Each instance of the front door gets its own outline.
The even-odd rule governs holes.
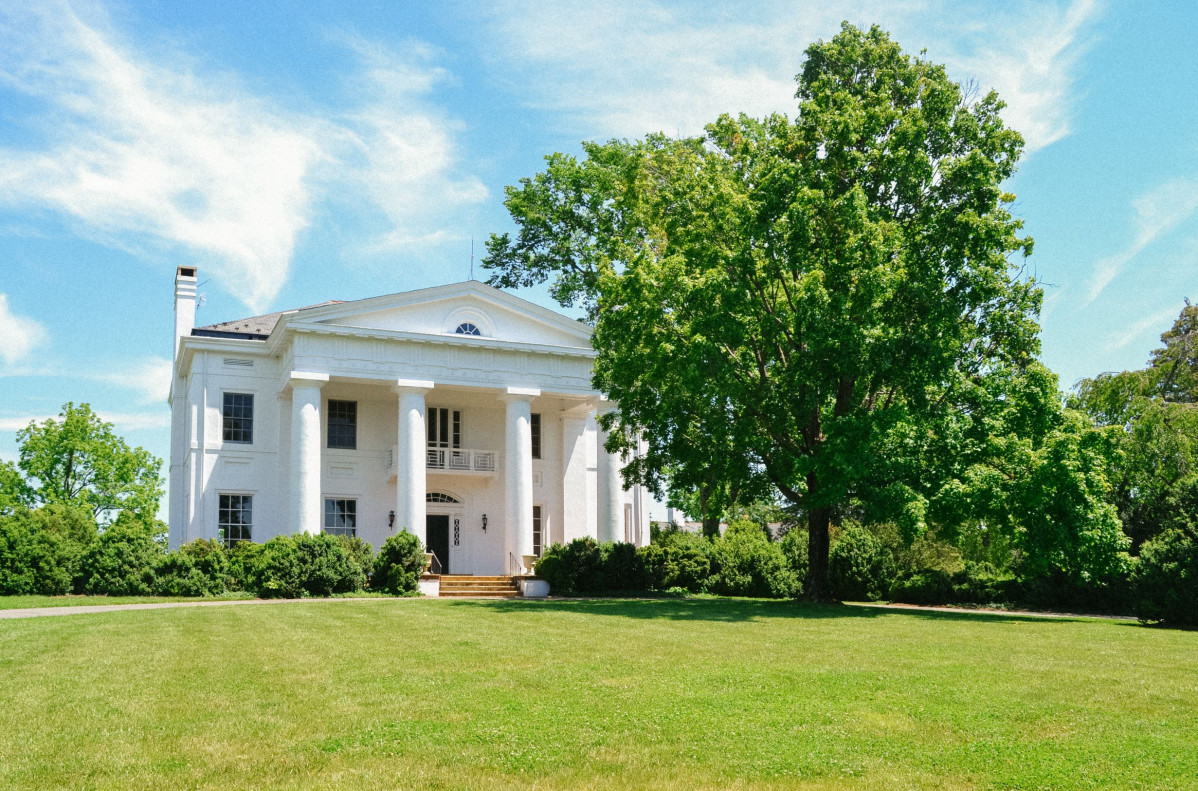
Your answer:
[[[447,574],[451,573],[449,564],[450,560],[449,545],[449,529],[450,517],[446,515],[427,514],[426,519],[426,536],[427,550],[435,554],[442,566],[442,573]]]

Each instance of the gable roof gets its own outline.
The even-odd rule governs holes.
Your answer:
[[[282,311],[197,327],[192,330],[191,335],[201,337],[232,337],[240,339],[261,340],[267,339],[281,318],[286,314],[297,313],[336,304],[342,304],[343,300],[330,300],[324,302],[292,310]]]
[[[497,304],[535,321],[571,336],[588,348],[592,329],[587,325],[529,301],[475,280],[449,284],[350,301],[332,300],[300,308],[198,327],[191,332],[193,336],[257,340],[266,341],[280,325],[286,326],[294,322],[333,322],[347,317],[466,296]]]

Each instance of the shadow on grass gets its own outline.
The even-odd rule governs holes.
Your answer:
[[[753,599],[672,599],[668,598],[616,599],[593,599],[499,600],[451,600],[449,606],[491,610],[498,612],[527,612],[543,609],[583,614],[638,619],[662,619],[686,621],[740,622],[767,619],[825,619],[910,617],[941,621],[1053,623],[1075,623],[1087,619],[1066,617],[1048,618],[1027,615],[936,611],[912,609],[897,609],[851,604],[815,604],[807,602]]]

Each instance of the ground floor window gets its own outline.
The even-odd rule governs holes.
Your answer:
[[[542,508],[540,505],[533,505],[533,555],[537,557],[541,556],[543,548],[543,531]]]
[[[218,531],[219,539],[225,546],[230,547],[237,542],[251,540],[252,526],[252,496],[248,495],[228,494],[219,494],[218,521]]]
[[[356,536],[356,500],[350,499],[325,498],[324,533],[332,535],[352,537]]]

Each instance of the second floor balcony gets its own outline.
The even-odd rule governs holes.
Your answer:
[[[497,471],[497,454],[494,450],[434,447],[427,447],[425,455],[426,467],[429,472],[487,476],[494,475]],[[395,478],[395,461],[398,451],[398,446],[392,446],[387,453],[384,469],[389,473],[391,478]]]

